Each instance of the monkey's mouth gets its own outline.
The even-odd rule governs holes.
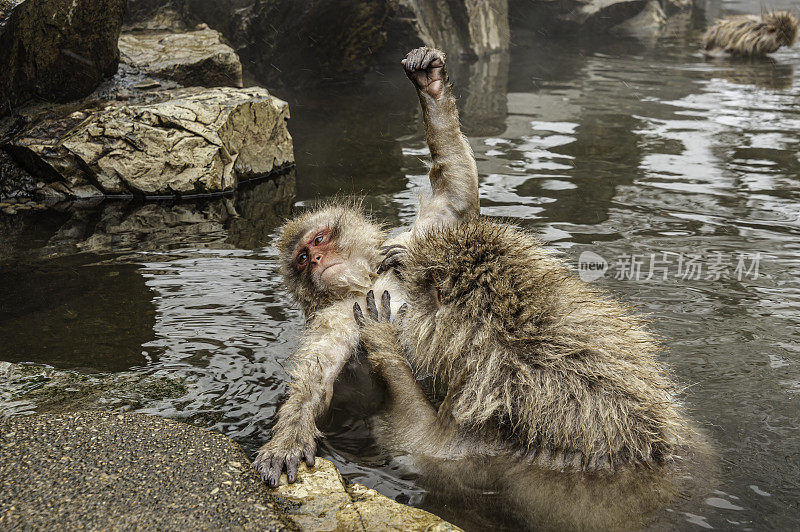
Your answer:
[[[319,270],[318,270],[317,274],[321,276],[324,272],[333,267],[341,265],[345,261],[336,261],[338,262],[333,262],[329,264],[323,265],[322,264]]]

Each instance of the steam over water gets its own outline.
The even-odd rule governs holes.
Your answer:
[[[657,37],[606,37],[581,41],[518,41],[512,53],[450,68],[461,98],[462,120],[479,163],[482,211],[536,231],[587,276],[608,268],[596,282],[648,315],[668,347],[663,355],[685,387],[686,407],[711,438],[720,463],[714,487],[689,508],[677,501],[653,524],[653,528],[796,529],[800,483],[800,65],[800,48],[779,51],[769,60],[750,63],[703,59],[696,44],[707,22],[719,11],[673,18]],[[0,244],[0,361],[30,362],[89,373],[137,373],[185,378],[186,396],[132,402],[133,410],[178,418],[228,435],[252,452],[264,441],[286,388],[284,367],[302,329],[302,317],[280,285],[273,237],[290,201],[265,184],[229,200],[199,205],[103,205],[76,211],[0,220],[4,240]],[[296,205],[340,193],[364,193],[375,216],[393,226],[411,223],[425,181],[427,155],[415,94],[396,63],[371,72],[364,84],[329,87],[316,91],[274,91],[290,103],[296,155]],[[321,449],[347,477],[404,502],[426,507],[425,491],[371,445],[363,424],[372,397],[355,388],[336,412]],[[38,404],[27,395],[42,382],[0,381],[0,414],[33,412]],[[451,507],[444,516],[482,529],[467,511]],[[761,6],[741,1],[723,8],[757,12]],[[101,398],[113,404],[124,399],[113,388]],[[291,190],[293,175],[281,182]]]

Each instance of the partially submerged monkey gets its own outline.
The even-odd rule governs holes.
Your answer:
[[[505,494],[525,522],[544,528],[630,528],[673,496],[672,474],[679,457],[688,450],[692,433],[677,401],[677,389],[666,368],[655,358],[660,346],[639,318],[596,288],[582,282],[532,236],[511,226],[477,218],[414,237],[402,264],[406,299],[401,318],[390,321],[390,295],[384,292],[379,313],[372,293],[368,294],[366,318],[357,302],[353,311],[362,329],[362,342],[369,361],[386,384],[389,400],[375,428],[379,441],[393,451],[412,455],[423,474],[441,490],[456,484],[470,484],[479,491]],[[435,408],[415,378],[429,375],[441,405]]]
[[[282,471],[286,470],[288,482],[294,482],[300,460],[313,465],[317,437],[321,436],[316,424],[319,417],[326,412],[330,403],[335,380],[358,347],[360,334],[352,313],[352,303],[370,289],[394,291],[397,303],[402,301],[402,288],[393,270],[377,272],[382,261],[390,263],[394,255],[412,235],[421,235],[433,228],[448,226],[477,215],[479,211],[477,168],[471,148],[461,132],[456,104],[448,80],[443,52],[427,48],[419,48],[410,52],[402,62],[406,73],[416,87],[422,109],[426,138],[433,164],[429,174],[433,196],[421,205],[417,218],[409,230],[387,241],[383,228],[365,216],[357,204],[330,204],[301,215],[285,224],[278,244],[282,273],[290,291],[302,307],[306,317],[306,327],[299,347],[292,357],[291,380],[288,398],[279,410],[270,441],[259,449],[253,465],[271,487],[277,486]]]
[[[750,15],[735,16],[719,20],[707,30],[703,37],[702,48],[707,53],[726,52],[732,55],[746,57],[761,57],[774,52],[783,46],[791,46],[796,42],[798,33],[798,20],[793,14],[787,11],[772,11],[764,13],[760,16]]]

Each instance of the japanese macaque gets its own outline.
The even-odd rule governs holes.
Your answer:
[[[702,42],[702,48],[707,53],[726,52],[732,55],[744,57],[761,57],[774,52],[783,46],[791,46],[796,42],[798,31],[798,20],[793,14],[787,11],[772,11],[764,13],[760,16],[750,15],[735,16],[719,20],[705,32]]]
[[[402,301],[403,290],[393,269],[385,268],[378,272],[383,259],[389,265],[402,251],[402,244],[414,235],[421,235],[432,229],[452,225],[479,213],[477,168],[471,148],[461,132],[456,104],[447,77],[444,54],[431,48],[419,48],[410,52],[402,62],[406,74],[416,87],[422,109],[425,132],[433,163],[429,175],[433,195],[420,206],[417,218],[410,229],[387,241],[383,228],[365,215],[357,203],[332,203],[285,223],[278,245],[283,276],[290,291],[305,313],[306,327],[299,348],[293,355],[289,372],[292,380],[287,400],[279,409],[271,440],[258,451],[253,465],[270,486],[277,487],[281,471],[286,470],[288,482],[294,482],[300,460],[313,466],[318,432],[317,421],[330,405],[334,382],[359,345],[360,332],[352,312],[353,302],[371,289],[393,291],[397,304]]]
[[[634,528],[672,497],[679,463],[693,433],[683,415],[677,399],[677,389],[666,367],[655,358],[660,346],[639,318],[596,288],[582,282],[532,236],[511,226],[477,218],[422,234],[411,240],[401,265],[406,305],[392,322],[391,295],[382,293],[380,313],[369,292],[366,316],[357,302],[353,312],[362,329],[361,341],[370,363],[387,386],[388,401],[374,428],[378,440],[393,453],[410,455],[434,492],[459,486],[502,495],[523,522],[541,529],[601,529]],[[425,375],[433,382],[433,403],[416,381]]]

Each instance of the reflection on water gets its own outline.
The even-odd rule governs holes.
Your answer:
[[[643,282],[606,275],[599,283],[651,315],[668,348],[664,355],[686,387],[687,408],[713,438],[722,463],[716,488],[673,504],[657,519],[654,528],[712,527],[727,529],[788,529],[797,527],[796,502],[800,495],[797,411],[800,399],[800,157],[800,84],[794,72],[800,49],[781,50],[771,61],[748,63],[704,59],[695,44],[707,19],[697,15],[676,20],[654,39],[611,37],[596,40],[518,43],[511,55],[453,67],[465,127],[479,162],[483,211],[533,228],[574,263],[583,251],[593,251],[612,263],[621,256],[760,253],[758,278],[682,278],[674,271]],[[146,404],[141,410],[180,418],[230,435],[252,452],[265,437],[285,390],[283,365],[302,329],[302,316],[280,287],[273,239],[279,218],[286,215],[295,187],[292,178],[227,199],[199,205],[113,205],[0,220],[0,337],[0,360],[38,362],[64,368],[167,374],[186,378],[187,395]],[[394,225],[412,221],[418,190],[426,184],[425,147],[414,93],[394,63],[374,71],[362,86],[333,86],[314,94],[277,93],[291,104],[297,161],[297,202],[335,194],[365,191],[374,214]],[[337,406],[321,448],[348,478],[415,505],[434,505],[399,462],[382,455],[367,437],[363,418],[374,392],[354,384],[342,389],[359,392],[359,410]],[[488,526],[460,507],[439,509],[476,529]],[[0,411],[14,411],[3,401]]]

